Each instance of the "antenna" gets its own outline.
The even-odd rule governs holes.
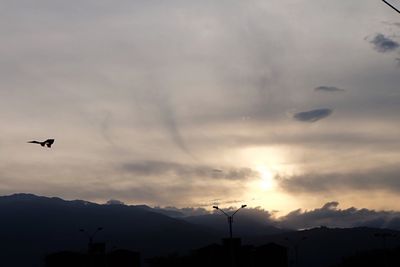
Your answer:
[[[398,9],[394,6],[385,0],[381,0],[393,9],[399,13],[400,13],[400,10]]]

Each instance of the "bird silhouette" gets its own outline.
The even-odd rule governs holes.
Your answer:
[[[42,142],[38,141],[28,141],[28,143],[40,144],[42,147],[47,146],[49,148],[51,147],[55,140],[53,139],[48,139]]]

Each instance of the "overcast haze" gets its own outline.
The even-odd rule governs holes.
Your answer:
[[[176,1],[107,1],[103,0],[61,1],[0,1],[0,119],[0,194],[27,192],[49,196],[104,202],[115,198],[126,203],[182,207],[238,206],[242,204],[286,213],[297,208],[315,209],[335,200],[344,208],[352,207],[385,210],[400,210],[400,170],[400,69],[398,63],[400,56],[400,15],[379,0],[324,0]],[[56,138],[54,146],[50,150],[26,141]]]

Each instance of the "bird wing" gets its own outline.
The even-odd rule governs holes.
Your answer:
[[[36,141],[29,141],[26,143],[31,143],[40,144],[40,142]]]

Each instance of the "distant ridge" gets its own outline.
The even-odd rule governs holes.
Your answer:
[[[82,200],[73,200],[67,201],[57,197],[46,197],[20,193],[7,196],[0,196],[0,205],[1,223],[0,232],[3,242],[0,242],[0,252],[2,256],[2,266],[11,266],[16,267],[31,266],[36,267],[43,266],[43,257],[48,253],[64,250],[71,250],[84,252],[87,248],[88,238],[78,230],[83,228],[91,233],[99,227],[105,228],[94,237],[94,242],[105,242],[109,250],[115,247],[140,251],[144,259],[151,256],[173,253],[177,251],[182,252],[202,247],[214,243],[220,243],[220,239],[227,236],[227,227],[226,218],[214,214],[188,217],[184,220],[170,217],[160,213],[160,209],[154,209],[144,205],[131,206],[118,204],[98,204]],[[292,231],[273,228],[267,224],[257,224],[242,214],[236,220],[234,226],[235,235],[241,237],[244,244],[262,245],[272,242],[289,247],[289,255],[293,258],[294,244],[298,245],[299,255],[303,258],[299,266],[312,267],[331,266],[340,262],[343,257],[353,254],[357,251],[363,251],[382,248],[382,240],[376,233],[390,233],[400,238],[400,232],[387,229],[378,229],[365,227],[347,228],[335,228],[319,227],[301,231]],[[400,242],[398,238],[387,238],[386,243],[388,248],[399,246]],[[252,228],[247,236],[239,234],[248,230],[239,227]]]
[[[85,251],[88,239],[78,231],[82,228],[90,232],[99,227],[105,228],[96,235],[96,241],[105,241],[110,248],[117,247],[141,251],[145,255],[154,255],[197,247],[216,241],[220,237],[217,233],[203,227],[157,213],[146,207],[142,206],[112,205],[98,204],[81,200],[66,201],[57,197],[48,197],[38,196],[31,194],[20,193],[7,196],[0,196],[0,208],[1,220],[0,235],[5,242],[0,242],[0,249],[4,266],[41,266],[41,261],[45,254],[55,251],[67,249]]]

